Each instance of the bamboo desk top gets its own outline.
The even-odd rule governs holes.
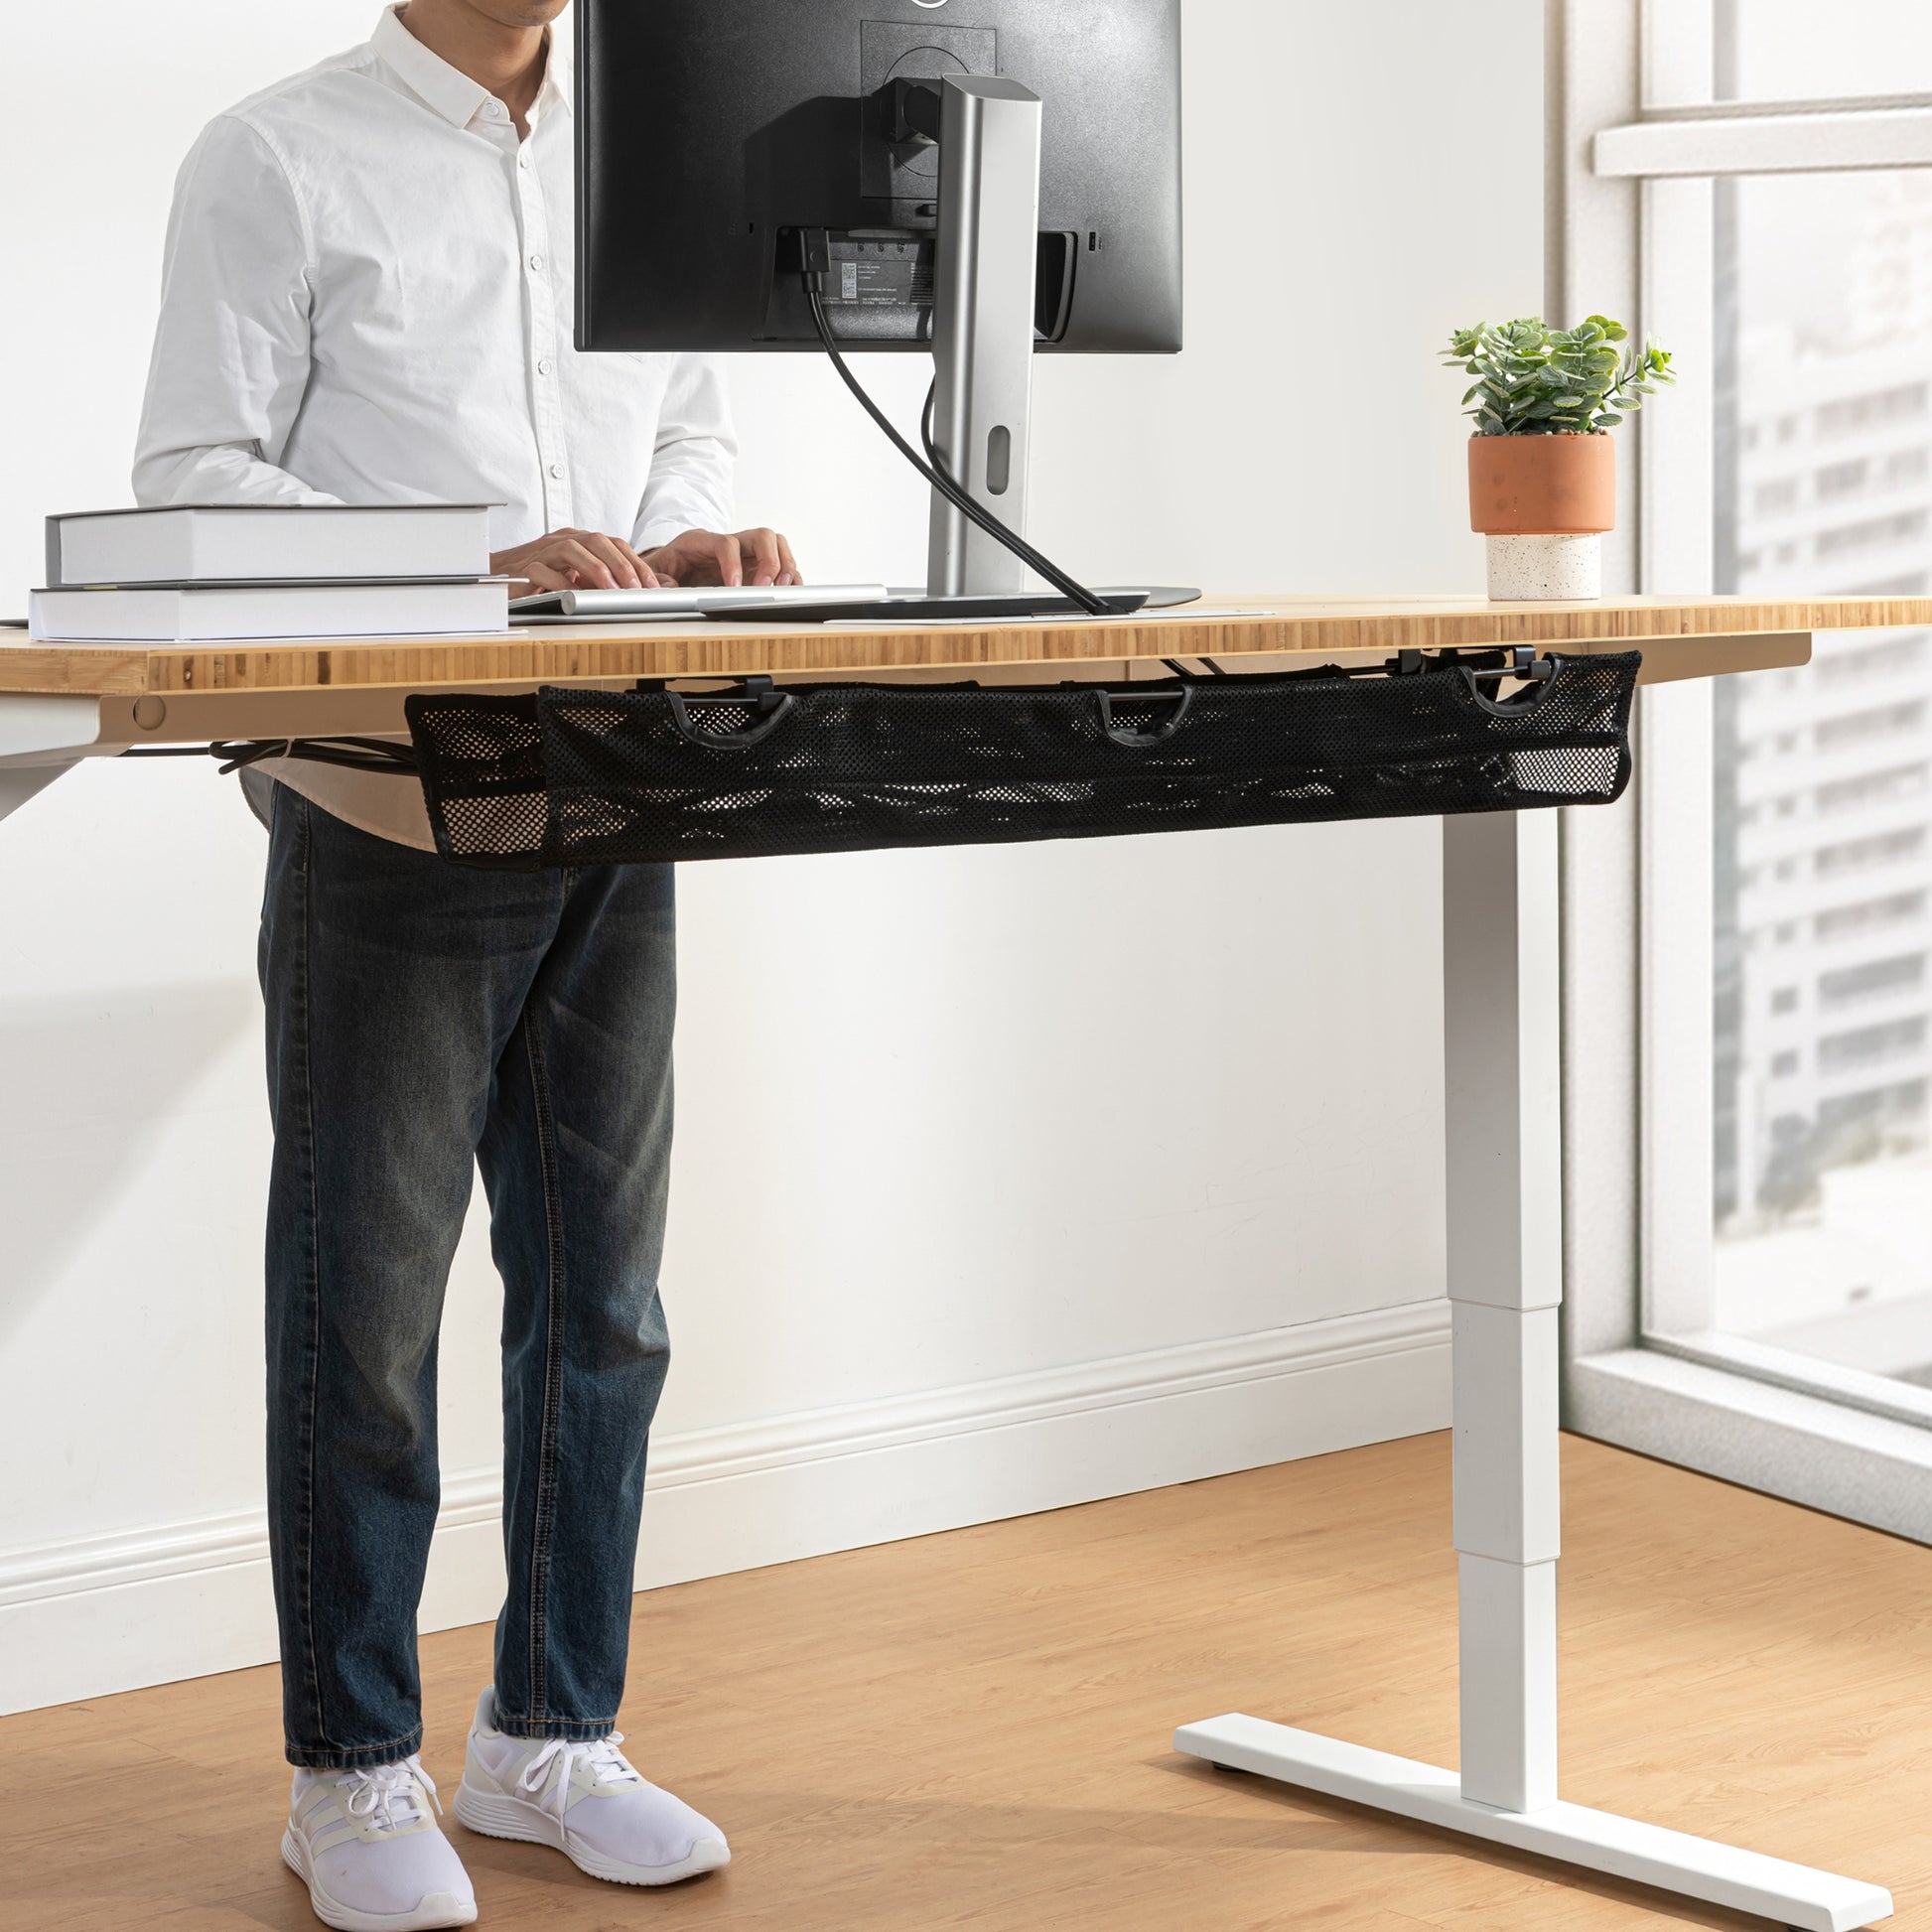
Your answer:
[[[909,627],[703,622],[538,626],[479,638],[250,642],[209,645],[0,643],[0,691],[73,695],[304,689],[321,686],[453,684],[784,672],[823,676],[901,669],[990,667],[1197,655],[1324,657],[1400,650],[1525,644],[1602,651],[1645,645],[1659,657],[1658,671],[1704,656],[1695,646],[1717,638],[1794,636],[1822,629],[1932,624],[1932,598],[1766,599],[1614,597],[1587,603],[1492,604],[1475,597],[1311,597],[1255,594],[1115,620]],[[1221,618],[1216,609],[1271,611],[1271,617]]]
[[[1206,657],[1252,670],[1381,660],[1399,650],[1528,644],[1585,653],[1643,648],[1647,683],[1806,663],[1814,630],[1932,625],[1932,598],[1750,599],[1729,597],[1610,597],[1590,602],[1492,604],[1479,597],[1324,597],[1253,595],[1118,619],[906,627],[737,622],[536,626],[481,637],[158,645],[31,643],[0,631],[0,693],[98,700],[101,751],[111,744],[210,736],[401,731],[401,698],[416,690],[767,673],[783,678],[989,676],[1020,682],[1074,676],[1163,676],[1160,659]]]

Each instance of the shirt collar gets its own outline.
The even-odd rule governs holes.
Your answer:
[[[455,127],[466,128],[490,97],[488,90],[438,56],[411,34],[398,16],[403,0],[384,7],[371,38],[371,48],[409,88]],[[543,87],[539,96],[539,110],[553,94],[568,109],[571,98],[569,52],[566,38],[547,28],[549,51]]]
[[[553,95],[567,111],[572,105],[574,41],[570,33],[559,33],[557,23],[553,22],[546,30],[549,50],[542,95]]]

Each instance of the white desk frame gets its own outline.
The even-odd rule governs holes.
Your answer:
[[[1854,1932],[1892,1914],[1890,1894],[1878,1886],[1562,1801],[1557,1796],[1558,1313],[1562,1296],[1561,1072],[1558,817],[1555,811],[1452,817],[1443,823],[1449,1279],[1453,1350],[1453,1540],[1459,1567],[1461,1774],[1237,1713],[1182,1725],[1173,1736],[1177,1752],[1813,1932]],[[128,697],[0,696],[0,819],[83,758],[114,755],[146,737]],[[290,694],[171,697],[166,739],[280,735],[289,729]],[[398,695],[321,691],[300,695],[309,734],[395,730]]]
[[[1173,1746],[1185,1754],[1814,1932],[1852,1932],[1892,1914],[1889,1892],[1871,1884],[1562,1801],[1558,1798],[1557,1567],[1560,1553],[1558,1324],[1562,1286],[1558,822],[1552,811],[1446,818],[1444,856],[1448,1243],[1453,1371],[1453,1541],[1458,1560],[1461,1774],[1252,1717],[1232,1714],[1180,1726]]]

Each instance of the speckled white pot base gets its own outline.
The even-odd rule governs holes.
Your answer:
[[[1487,595],[1493,601],[1572,600],[1595,599],[1601,597],[1601,542],[1599,534],[1571,534],[1499,535],[1487,535]]]

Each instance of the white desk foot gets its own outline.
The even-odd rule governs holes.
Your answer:
[[[1447,1829],[1814,1932],[1853,1932],[1891,1915],[1890,1893],[1874,1885],[1561,1801],[1524,1814],[1501,1811],[1461,1799],[1457,1773],[1250,1717],[1231,1714],[1179,1728],[1173,1746],[1181,1753]]]

